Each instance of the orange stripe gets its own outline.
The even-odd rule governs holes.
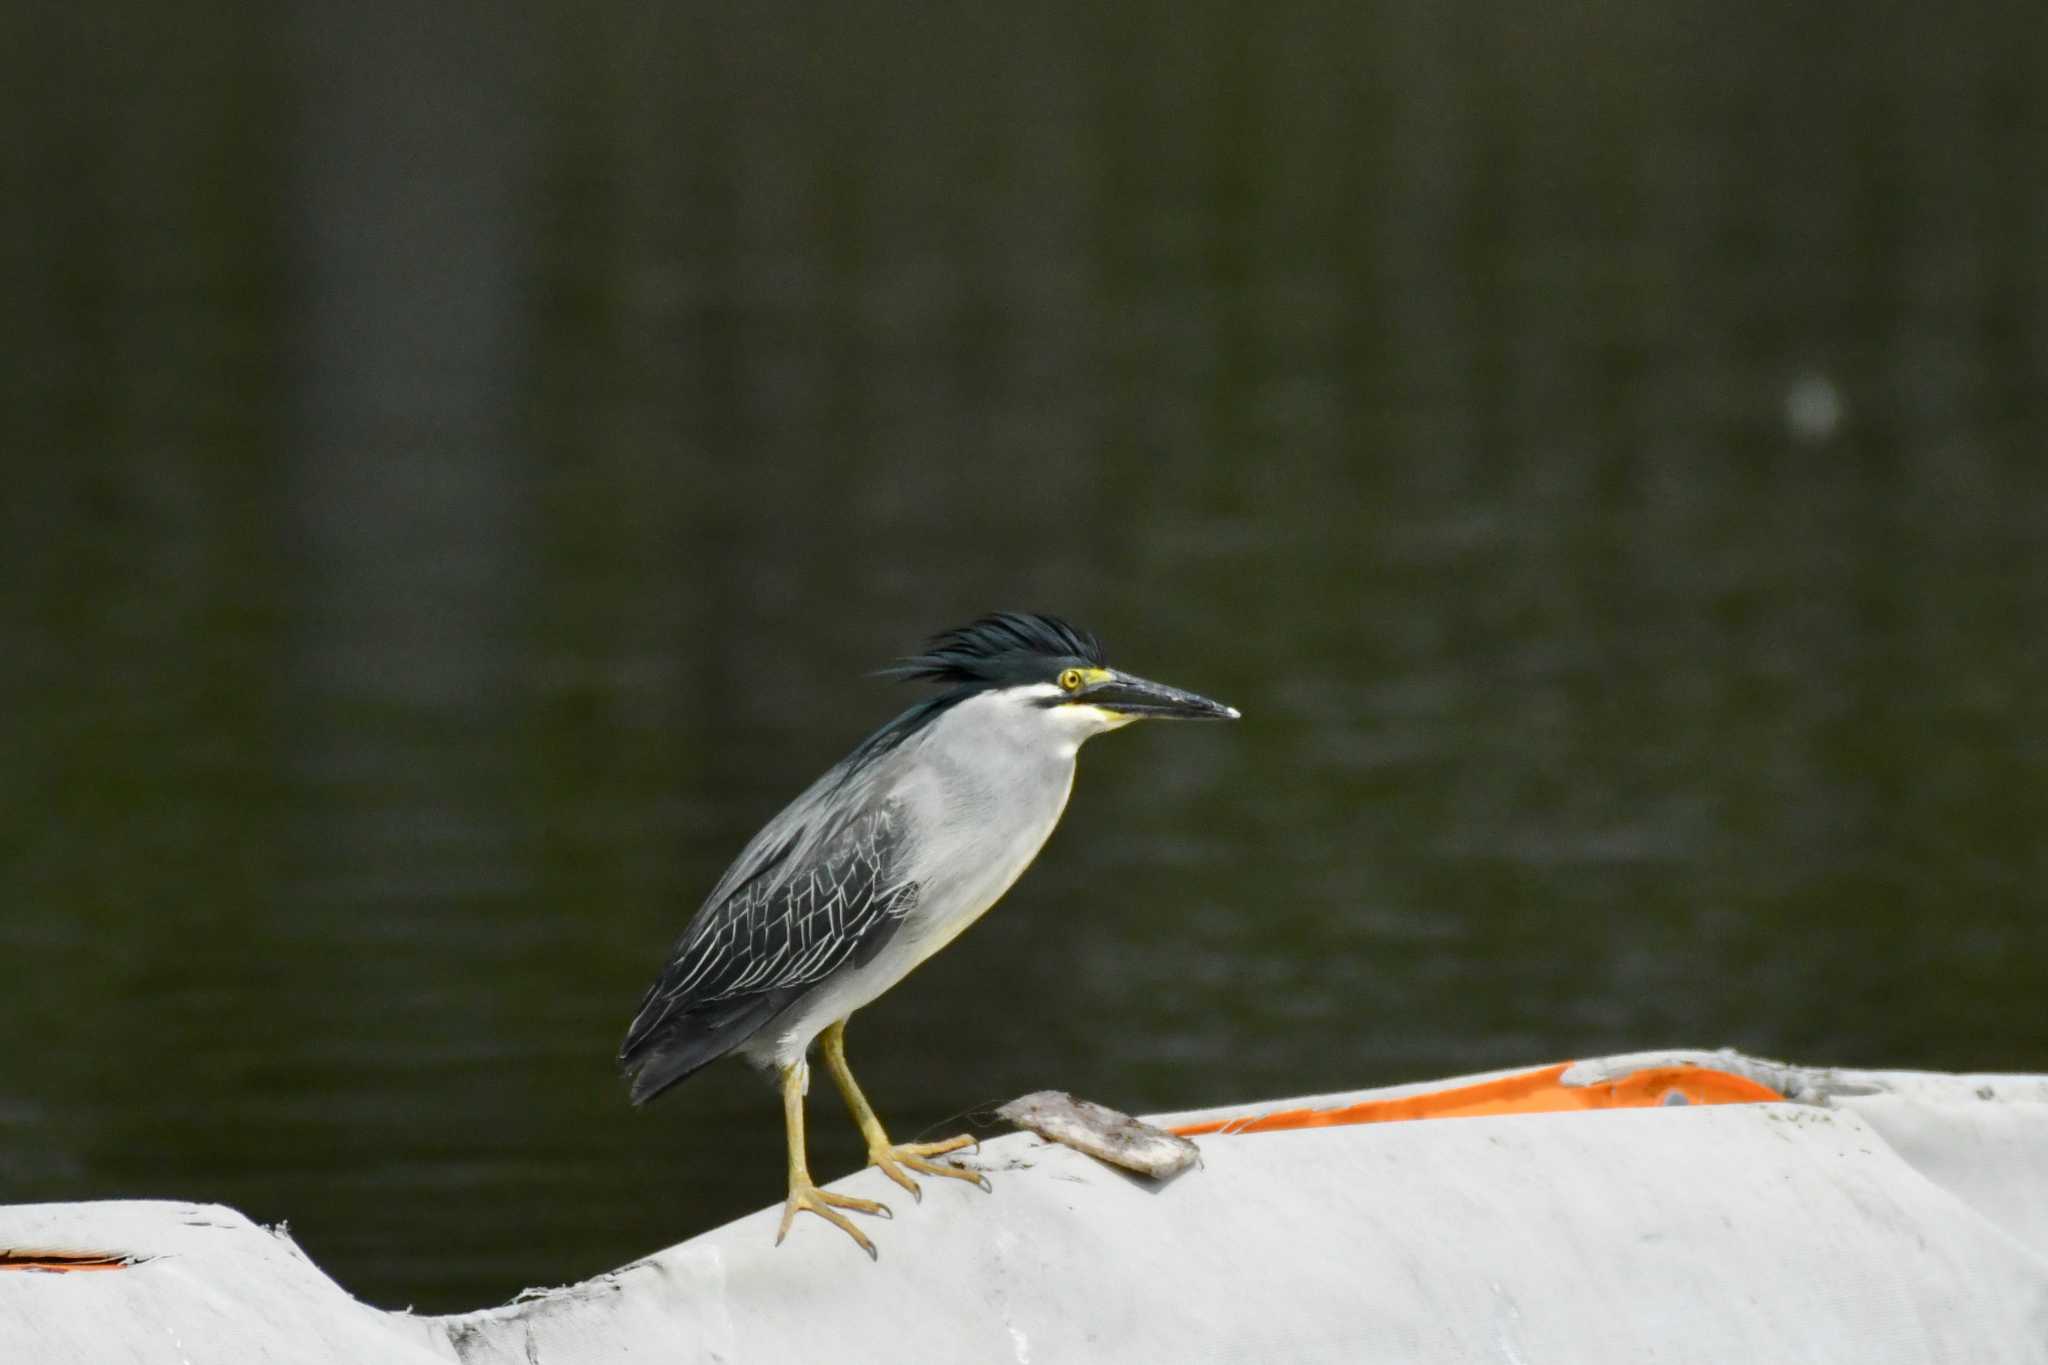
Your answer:
[[[1291,1109],[1202,1122],[1173,1129],[1180,1136],[1245,1133],[1404,1120],[1523,1113],[1573,1112],[1593,1109],[1651,1107],[1676,1102],[1674,1095],[1690,1105],[1783,1101],[1783,1095],[1743,1076],[1698,1066],[1647,1067],[1611,1082],[1582,1086],[1563,1086],[1560,1078],[1573,1063],[1562,1063],[1491,1080],[1390,1099],[1368,1100],[1333,1109]]]
[[[115,1254],[34,1250],[0,1250],[0,1271],[33,1271],[61,1273],[126,1269],[131,1263],[129,1258]]]

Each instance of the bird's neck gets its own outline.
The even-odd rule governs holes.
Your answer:
[[[1079,740],[1051,724],[1046,709],[994,695],[966,700],[935,724],[927,746],[926,755],[945,775],[946,783],[959,797],[1025,806],[1050,805],[1049,818],[1056,819],[1072,779]]]

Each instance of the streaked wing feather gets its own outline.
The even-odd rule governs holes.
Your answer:
[[[692,921],[647,996],[628,1036],[625,1053],[680,1016],[744,996],[798,990],[821,981],[851,960],[871,960],[917,902],[918,884],[901,879],[904,845],[901,812],[893,802],[878,801],[824,830],[801,828],[742,857]]]

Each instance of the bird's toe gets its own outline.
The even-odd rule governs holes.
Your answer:
[[[871,1162],[889,1179],[910,1193],[914,1200],[921,1203],[922,1193],[921,1186],[905,1172],[892,1150],[885,1148],[870,1152]]]
[[[911,1192],[921,1203],[921,1188],[904,1168],[928,1175],[954,1178],[976,1184],[985,1191],[992,1189],[988,1181],[978,1172],[927,1158],[960,1150],[964,1147],[978,1145],[972,1137],[963,1135],[943,1142],[891,1145],[870,1150],[871,1161],[889,1178]]]
[[[886,1217],[893,1217],[888,1207],[880,1202],[826,1191],[809,1184],[792,1187],[788,1197],[775,1241],[780,1246],[799,1211],[809,1211],[823,1218],[843,1231],[873,1260],[878,1260],[878,1253],[872,1242],[838,1209],[847,1208],[858,1212]]]

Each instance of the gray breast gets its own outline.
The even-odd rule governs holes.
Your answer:
[[[907,872],[923,889],[904,931],[907,938],[948,940],[996,901],[1037,855],[1063,813],[1074,774],[1073,750],[1049,744],[1033,708],[993,696],[964,703],[939,721],[913,753],[905,754],[891,789],[905,809],[910,828]]]

